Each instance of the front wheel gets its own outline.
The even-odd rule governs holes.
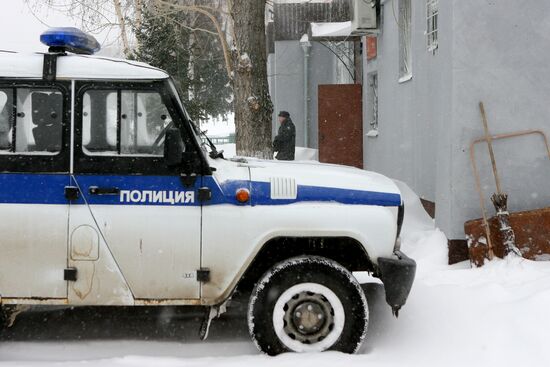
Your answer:
[[[248,309],[248,325],[251,336],[256,345],[261,351],[270,355],[275,355],[286,352],[317,352],[331,350],[354,354],[360,347],[365,337],[368,324],[368,309],[366,297],[360,285],[349,271],[334,261],[320,257],[297,257],[278,264],[266,273],[253,290]]]

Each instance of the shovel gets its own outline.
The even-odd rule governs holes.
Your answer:
[[[507,207],[507,203],[508,195],[502,192],[501,186],[496,164],[492,142],[492,137],[489,132],[487,119],[484,107],[483,102],[479,102],[479,106],[484,127],[485,137],[488,146],[497,192],[492,195],[491,200],[495,208],[501,234],[506,255],[513,253],[519,256],[522,256],[520,251],[517,247],[515,241],[515,234],[509,223],[509,213]],[[488,238],[490,238],[489,222],[485,221],[486,231],[488,235]]]

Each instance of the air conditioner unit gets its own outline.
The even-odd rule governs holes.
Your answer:
[[[351,17],[352,35],[362,35],[376,33],[377,29],[377,0],[351,0]]]

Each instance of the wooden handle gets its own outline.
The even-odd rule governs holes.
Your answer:
[[[492,142],[492,137],[489,132],[488,123],[484,107],[483,102],[479,102],[479,107],[481,114],[484,127],[485,134],[485,138],[487,142],[491,161],[493,172],[495,180],[497,191],[498,194],[502,194],[501,186],[496,164],[495,156],[494,154]]]

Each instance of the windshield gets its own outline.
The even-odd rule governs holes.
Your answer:
[[[189,121],[192,128],[193,134],[195,138],[199,143],[201,147],[204,151],[208,153],[211,158],[223,158],[223,151],[218,150],[215,145],[205,132],[201,130],[199,125],[191,119],[190,115],[185,108],[181,98],[181,92],[177,85],[172,78],[169,81],[170,86],[174,95],[177,97],[178,103],[180,107],[184,114],[185,118]]]
[[[199,142],[202,149],[208,153],[217,152],[217,150],[215,146],[208,137],[205,132],[201,131],[200,127],[197,123],[193,121],[191,117],[187,111],[182,101],[180,89],[171,77],[169,83],[173,93],[176,97],[179,105],[184,114],[185,119],[190,122],[195,139]]]

